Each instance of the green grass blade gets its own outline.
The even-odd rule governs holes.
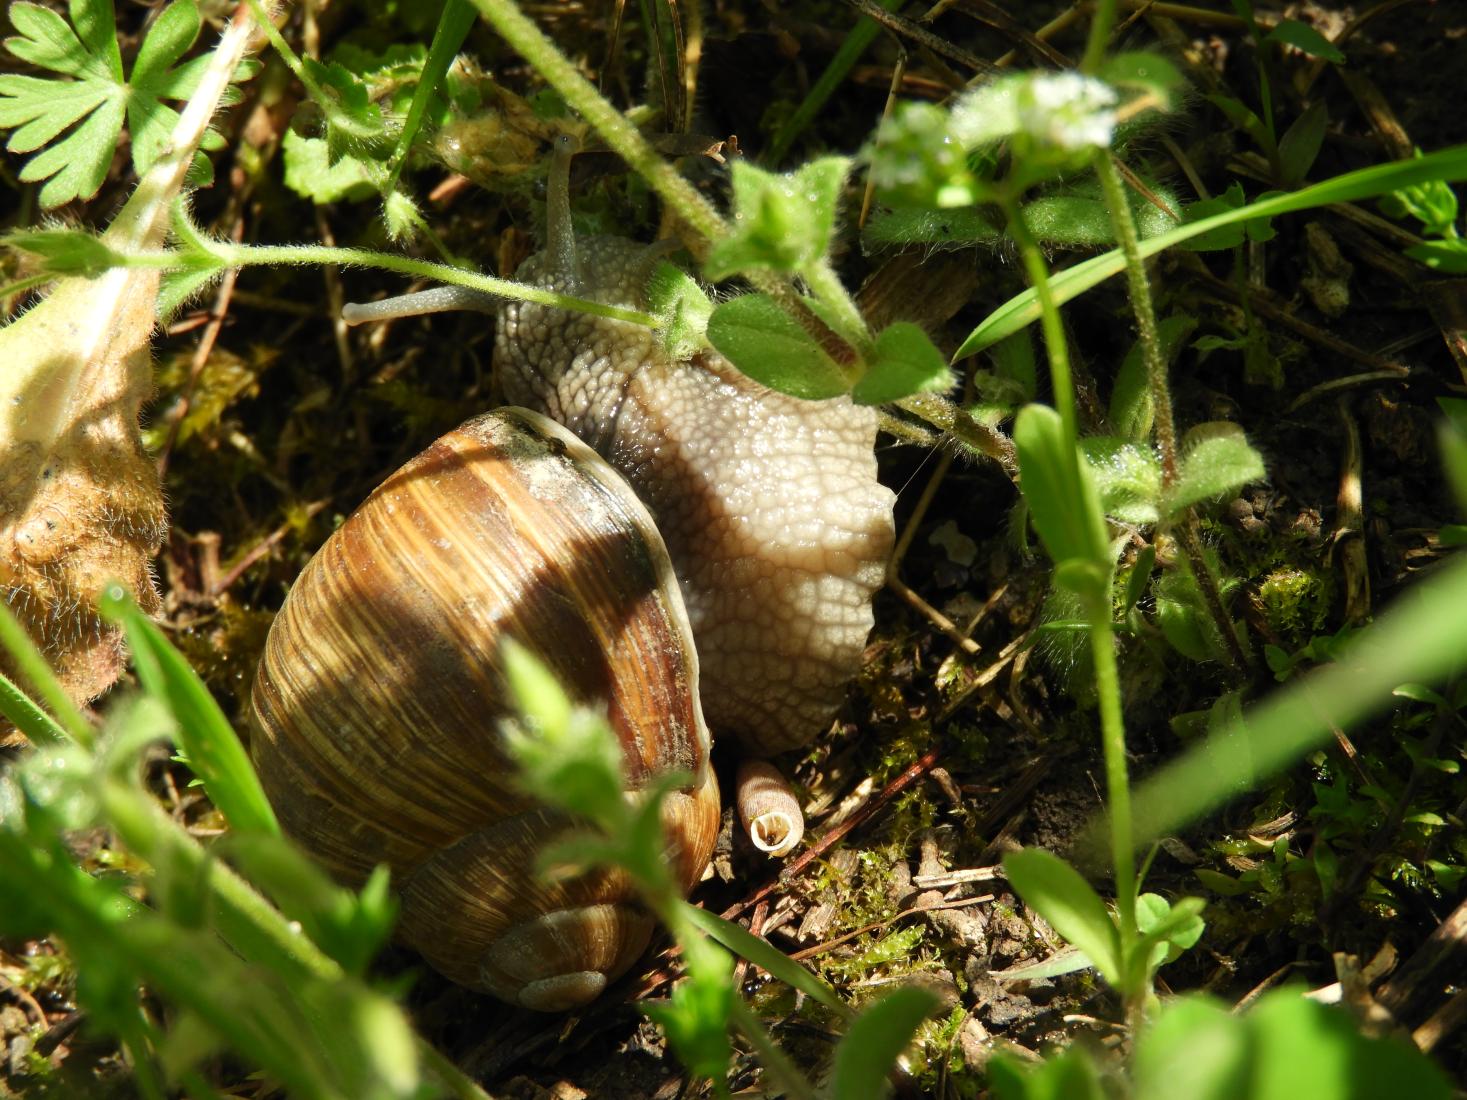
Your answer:
[[[0,714],[13,723],[34,746],[58,745],[67,742],[69,738],[65,730],[43,710],[9,678],[0,673]]]
[[[1413,185],[1438,180],[1450,182],[1467,179],[1467,145],[1458,145],[1418,158],[1369,167],[1291,193],[1275,195],[1139,242],[1139,251],[1143,258],[1227,225],[1311,209],[1315,207],[1370,198]],[[991,313],[973,330],[952,358],[956,361],[973,354],[1037,321],[1041,312],[1033,288],[1014,296]],[[1124,257],[1118,248],[1052,275],[1049,283],[1058,304],[1063,304],[1125,269]]]
[[[837,1100],[879,1100],[890,1095],[887,1078],[902,1053],[911,1042],[916,1029],[940,1006],[939,998],[929,990],[916,986],[908,986],[889,993],[862,1011],[836,1049],[834,1061],[833,1096]]]
[[[1467,608],[1467,559],[1459,558],[1394,602],[1335,662],[1294,681],[1220,729],[1139,786],[1134,803],[1137,846],[1168,835],[1292,764],[1308,751],[1327,742],[1335,729],[1347,729],[1393,702],[1392,689],[1405,682],[1439,682],[1467,668],[1467,617],[1449,609]],[[1102,824],[1087,830],[1086,855],[1102,859],[1105,832]]]
[[[35,691],[56,717],[55,729],[62,731],[67,738],[86,748],[92,747],[94,735],[90,724],[65,690],[30,637],[6,605],[0,604],[0,647],[9,654],[16,668],[30,683]],[[6,715],[20,727],[20,722],[6,710]]]
[[[421,127],[434,93],[443,79],[477,18],[477,12],[467,0],[447,0],[440,17],[391,159],[390,179],[384,193],[394,190],[407,160],[413,141]]]
[[[772,139],[765,162],[774,166],[780,162],[797,136],[808,126],[881,31],[879,24],[867,16],[861,16],[825,69],[794,112],[786,121]],[[900,6],[900,0],[878,0],[885,9],[892,10]]]
[[[280,835],[280,827],[239,738],[200,678],[158,628],[137,606],[120,586],[110,586],[100,602],[103,613],[124,627],[138,676],[146,690],[166,704],[178,723],[178,739],[190,766],[201,779],[211,799],[236,831]]]
[[[850,1011],[829,986],[803,966],[748,930],[705,910],[687,905],[687,915],[702,931],[735,954],[766,970],[775,977],[843,1016],[848,1016]]]

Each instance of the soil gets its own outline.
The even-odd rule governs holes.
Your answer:
[[[923,981],[949,998],[952,1025],[900,1085],[902,1096],[978,1096],[982,1064],[999,1045],[1042,1053],[1058,1042],[1110,1040],[1120,1006],[1090,975],[1005,983],[994,972],[1049,957],[1061,942],[999,879],[923,889],[912,876],[991,866],[1016,845],[1069,852],[1100,808],[1104,774],[1083,662],[1059,639],[1015,648],[1044,615],[1051,565],[1023,533],[1012,479],[995,463],[882,437],[881,479],[898,492],[897,531],[916,530],[896,573],[923,603],[881,592],[865,670],[831,731],[806,753],[783,761],[819,804],[808,830],[817,841],[858,797],[872,798],[919,762],[924,774],[817,860],[748,906],[779,869],[727,838],[695,900],[716,912],[735,910],[785,951],[816,949],[868,924],[874,927],[810,960],[856,1001],[897,981]],[[1292,653],[1376,612],[1446,556],[1438,531],[1460,520],[1436,460],[1437,399],[1467,395],[1467,280],[1444,279],[1404,258],[1389,228],[1333,208],[1277,221],[1275,238],[1243,251],[1252,319],[1239,306],[1232,252],[1166,254],[1153,264],[1161,311],[1194,315],[1198,338],[1252,335],[1255,348],[1185,346],[1172,370],[1179,425],[1233,420],[1266,458],[1268,478],[1204,512],[1203,537],[1231,577],[1230,612],[1248,626],[1256,671],[1240,680],[1220,660],[1192,661],[1156,638],[1128,640],[1122,654],[1133,779],[1177,754],[1186,722],[1232,688],[1266,695],[1265,644]],[[468,414],[497,405],[490,320],[466,313],[337,332],[329,322],[341,304],[389,292],[387,275],[279,269],[242,274],[196,393],[212,405],[174,440],[167,481],[174,532],[160,563],[169,626],[226,706],[239,717],[270,615],[313,548],[388,473]],[[1160,846],[1146,888],[1169,897],[1206,896],[1208,928],[1200,944],[1161,972],[1165,991],[1205,990],[1231,1003],[1284,978],[1316,988],[1335,982],[1337,952],[1367,963],[1387,946],[1408,960],[1459,900],[1424,869],[1427,859],[1463,864],[1461,784],[1428,776],[1408,793],[1443,809],[1444,829],[1425,836],[1375,806],[1359,826],[1329,835],[1341,869],[1330,894],[1296,867],[1270,881],[1274,842],[1302,861],[1326,835],[1318,790],[1361,767],[1390,775],[1399,798],[1409,773],[1397,716],[1386,716]],[[382,974],[413,978],[407,1001],[422,1032],[500,1098],[699,1096],[632,1000],[665,993],[676,962],[656,951],[590,1011],[562,1018],[530,1015],[453,986],[396,947],[379,964]],[[1310,181],[1395,158],[1400,132],[1425,151],[1466,141],[1467,10],[1447,0],[1387,4],[1344,42],[1350,82],[1326,65],[1301,95],[1310,60],[1291,53],[1273,71],[1281,130],[1310,102],[1324,102],[1330,123]],[[736,139],[750,156],[832,56],[853,17],[843,3],[719,0],[710,9],[697,132]],[[237,162],[197,204],[201,222],[263,242],[317,237],[376,244],[372,203],[315,208],[281,189],[275,168],[253,176]],[[906,296],[944,315],[919,317],[945,352],[1023,284],[1014,256],[1000,247],[919,256]],[[1251,196],[1269,188],[1257,151],[1199,93],[1134,161],[1192,198],[1179,154],[1215,195],[1242,178]],[[531,186],[506,178],[499,194],[447,183],[427,205],[448,246],[506,271],[532,248],[538,199]],[[1193,79],[1256,104],[1258,52],[1234,27],[1154,18],[1132,21],[1120,43],[1167,52]],[[1135,336],[1122,284],[1115,279],[1066,308],[1089,434],[1103,432],[1106,395]],[[897,51],[883,34],[795,147],[799,156],[858,149],[882,112]],[[749,972],[745,989],[780,1041],[818,1075],[836,1036],[832,1023]],[[588,158],[577,184],[586,216],[650,238],[656,213],[608,158]],[[181,316],[161,343],[155,441],[167,437],[209,304]],[[269,154],[298,107],[288,93],[250,102],[229,119]],[[547,25],[599,66],[607,43],[599,5],[567,5]],[[931,29],[985,59],[1002,57],[1015,40],[956,9]],[[1261,17],[1293,16],[1335,37],[1369,5],[1258,4]],[[469,42],[505,85],[529,95],[536,78],[484,33]],[[1363,488],[1363,530],[1342,532],[1338,496],[1353,439]],[[936,96],[952,63],[912,48],[906,94]],[[643,71],[632,24],[606,87],[625,106]],[[865,285],[901,258],[848,247],[839,264],[849,286]],[[1466,1087],[1467,1042],[1455,1032],[1432,1053]],[[108,1080],[117,1063],[69,1037],[57,1049]],[[1068,5],[1002,4],[1030,32]],[[871,961],[878,946],[919,928],[922,936],[891,961]],[[1068,58],[1079,56],[1083,25],[1050,40]],[[1233,896],[1208,888],[1198,869],[1244,882]],[[72,1007],[60,993],[38,1004],[59,1027]],[[1286,612],[1273,602],[1283,572],[1300,580]],[[947,617],[976,644],[968,653],[922,605]],[[354,29],[345,17],[321,26],[323,46]],[[941,291],[957,277],[975,288],[945,308]],[[0,995],[0,1035],[25,1026]],[[694,166],[711,193],[725,185],[717,166]],[[1461,732],[1451,730],[1438,755],[1461,761]],[[753,1087],[756,1064],[746,1058],[731,1085]],[[1399,1023],[1414,1028],[1442,1004],[1438,998]],[[1056,267],[1091,254],[1054,248]],[[921,499],[935,470],[942,477],[929,507]],[[822,922],[819,903],[836,898],[838,912]]]

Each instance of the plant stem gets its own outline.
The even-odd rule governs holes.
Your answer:
[[[202,242],[202,246],[221,266],[234,267],[292,264],[342,264],[376,268],[464,287],[491,295],[573,310],[654,329],[662,327],[661,319],[645,313],[566,295],[549,290],[466,270],[443,263],[416,259],[411,257],[362,249],[308,245],[267,246],[239,244],[211,240]],[[183,270],[189,266],[186,253],[173,253],[172,269]],[[142,258],[150,266],[159,266],[151,255]]]
[[[1166,364],[1158,332],[1154,303],[1132,211],[1127,200],[1125,185],[1109,150],[1098,150],[1094,159],[1095,168],[1125,262],[1129,296],[1136,319],[1138,338],[1146,368],[1154,415],[1154,432],[1161,459],[1163,492],[1173,489],[1178,478],[1178,446]],[[1211,572],[1207,567],[1195,516],[1189,507],[1178,519],[1178,537],[1208,611],[1224,643],[1234,676],[1245,676],[1248,663]]]
[[[1115,20],[1117,4],[1115,0],[1098,0],[1092,15],[1086,46],[1080,68],[1086,74],[1094,74],[1099,67]]]
[[[654,150],[637,129],[585,79],[553,43],[509,0],[472,0],[482,17],[530,64],[634,171],[638,173],[705,242],[716,241],[727,234],[726,223],[715,207]]]
[[[828,258],[823,257],[801,274],[813,295],[836,313],[841,326],[839,334],[855,346],[863,360],[869,361],[874,358],[875,348],[865,321],[856,302],[833,269]]]
[[[1138,235],[1122,178],[1109,151],[1102,148],[1095,153],[1094,164],[1112,224],[1125,259],[1129,295],[1137,323],[1138,334],[1152,399],[1156,440],[1161,455],[1163,488],[1170,489],[1176,483],[1178,469],[1176,434],[1165,359],[1159,338],[1153,300],[1143,258],[1140,253]]]
[[[1088,615],[1087,622],[1090,637],[1100,715],[1102,743],[1106,774],[1111,847],[1122,945],[1127,950],[1137,937],[1135,909],[1137,886],[1135,871],[1132,819],[1121,693],[1110,606],[1107,600],[1097,600]]]
[[[1074,390],[1068,357],[1068,348],[1062,322],[1050,282],[1048,267],[1042,252],[1024,222],[1016,200],[1007,197],[1000,204],[1006,215],[1009,230],[1017,245],[1028,276],[1036,296],[1050,366],[1053,397],[1067,436],[1071,441],[1079,442]]]
[[[1017,462],[1013,442],[1002,433],[976,420],[958,404],[937,394],[919,393],[896,401],[896,405],[942,433],[951,436],[965,446],[998,462],[1011,477],[1017,472]],[[900,438],[900,428],[892,425],[889,419],[883,422],[884,429]],[[906,440],[926,446],[927,440]]]

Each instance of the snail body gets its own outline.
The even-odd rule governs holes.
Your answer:
[[[704,709],[717,736],[733,735],[752,755],[765,756],[807,745],[827,726],[858,666],[873,620],[870,598],[883,582],[894,536],[892,492],[878,482],[875,457],[876,413],[843,397],[814,402],[781,395],[747,378],[711,348],[683,361],[671,359],[654,331],[632,324],[518,300],[499,304],[494,361],[508,398],[562,422],[611,463],[647,504],[670,551],[700,652]],[[609,305],[642,308],[642,293],[659,251],[616,237],[599,237],[577,242],[570,231],[565,165],[552,169],[547,248],[521,265],[517,279]]]
[[[690,774],[694,783],[663,803],[672,863],[686,889],[702,874],[718,828],[719,804],[698,692],[698,660],[666,552],[645,509],[601,460],[562,428],[529,411],[509,409],[475,418],[437,441],[381,485],[329,539],[295,583],[268,638],[252,698],[254,762],[284,828],[345,881],[361,881],[378,862],[391,866],[402,903],[400,935],[449,978],[527,1007],[556,1011],[587,1003],[642,953],[654,927],[622,872],[606,869],[547,884],[536,873],[536,853],[574,824],[533,802],[516,787],[500,727],[509,712],[499,668],[500,643],[511,637],[542,658],[576,700],[604,707],[621,744],[628,788],[635,791],[670,771]]]

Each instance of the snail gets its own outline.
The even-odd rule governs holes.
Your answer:
[[[432,444],[378,487],[329,539],[296,580],[269,634],[252,693],[252,756],[284,829],[344,881],[359,882],[380,862],[390,865],[401,899],[400,936],[450,979],[529,1008],[554,1012],[587,1004],[641,955],[654,927],[621,871],[602,869],[548,884],[536,875],[537,852],[572,825],[518,791],[500,732],[508,710],[499,668],[501,643],[510,637],[541,657],[575,699],[604,707],[621,745],[629,790],[672,771],[692,775],[692,786],[672,792],[663,805],[670,860],[686,890],[702,875],[719,828],[720,806],[699,699],[697,655],[666,551],[647,510],[606,463],[562,427],[529,410],[505,409],[472,419]]]
[[[284,826],[342,878],[360,880],[379,861],[394,867],[403,899],[402,936],[448,977],[531,1008],[551,1010],[586,1004],[639,955],[652,929],[614,871],[546,887],[533,876],[535,850],[567,824],[517,794],[495,732],[505,712],[495,666],[498,641],[508,635],[542,655],[577,697],[606,707],[620,736],[632,788],[667,770],[692,772],[696,784],[669,803],[666,815],[679,874],[689,887],[706,864],[720,816],[704,721],[742,746],[741,811],[755,844],[775,854],[792,849],[804,828],[798,802],[764,757],[810,743],[828,724],[861,657],[893,537],[892,494],[876,480],[874,412],[841,398],[814,403],[780,395],[744,377],[713,350],[673,361],[651,331],[631,323],[441,289],[351,308],[349,322],[464,307],[497,310],[495,363],[513,408],[478,417],[440,439],[381,486],[328,541],[297,580],[269,636],[253,694],[256,765]],[[520,267],[521,280],[612,305],[636,307],[661,248],[604,236],[577,243],[569,227],[568,150],[560,149],[551,175],[547,248]]]
[[[349,323],[462,307],[496,311],[495,365],[509,401],[547,414],[586,441],[625,478],[650,509],[670,552],[700,654],[703,705],[715,738],[733,737],[747,756],[759,759],[807,745],[827,727],[858,667],[873,620],[871,596],[882,585],[893,540],[893,494],[876,479],[876,412],[842,397],[814,402],[779,394],[745,377],[712,348],[685,360],[671,360],[652,330],[627,322],[449,288],[440,288],[349,308]],[[648,246],[608,235],[577,241],[572,230],[569,197],[570,138],[560,138],[549,177],[547,247],[519,267],[517,280],[609,305],[641,309],[643,290],[667,243]],[[771,768],[742,768],[751,781],[737,798],[755,844],[774,855],[792,850],[804,828],[797,801],[788,792],[771,803]]]

